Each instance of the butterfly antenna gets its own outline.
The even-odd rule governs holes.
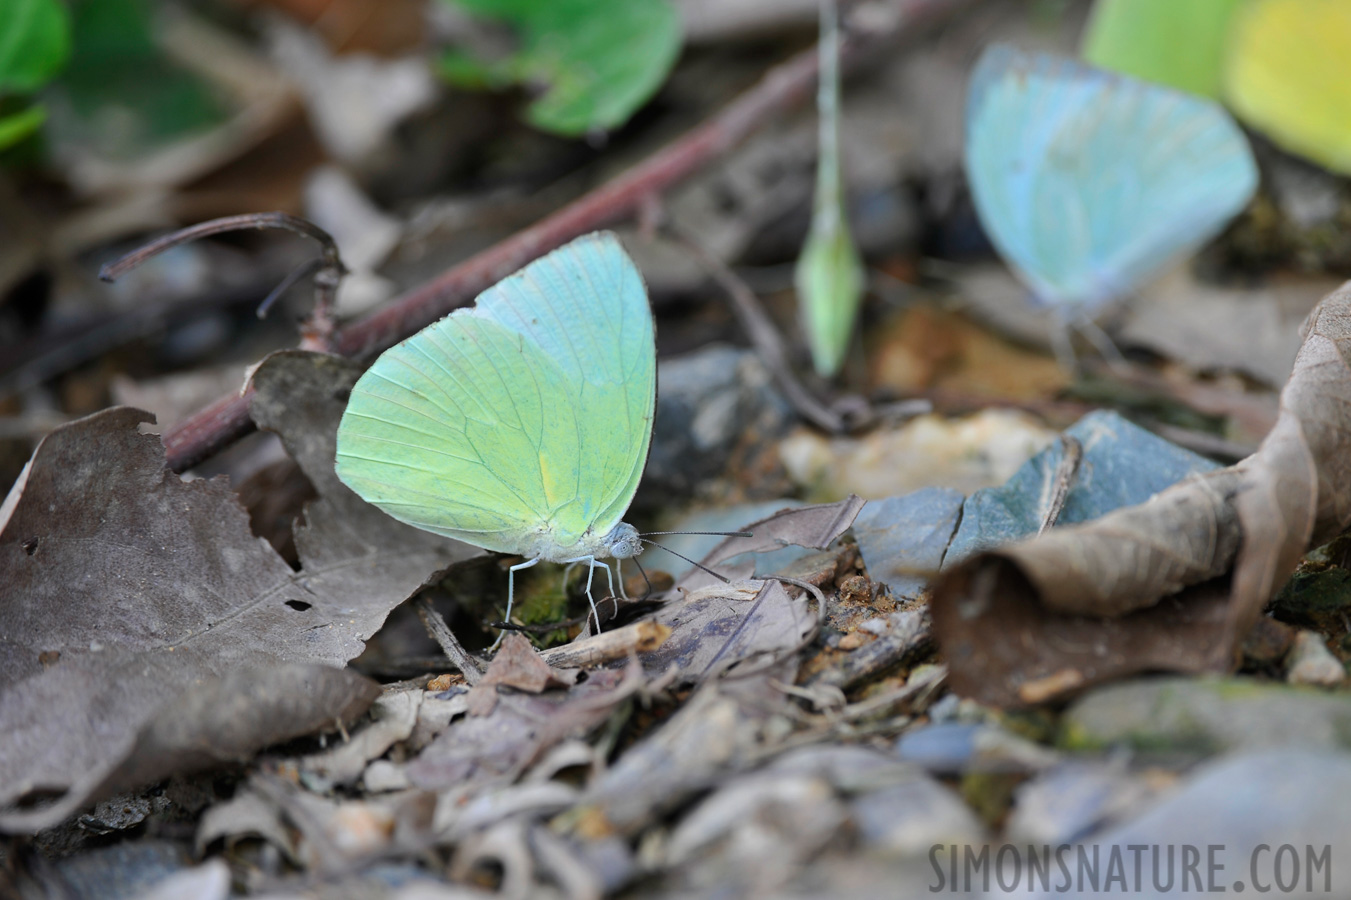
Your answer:
[[[689,563],[704,572],[711,575],[726,584],[731,584],[729,579],[698,562],[678,552],[640,535],[640,540],[644,543],[657,547]],[[693,532],[688,532],[694,534],[700,534]]]
[[[752,537],[755,535],[751,532],[705,531],[667,531],[665,532],[647,532],[640,534],[640,538],[645,538],[654,535],[688,535],[711,536],[744,537]],[[663,546],[662,549],[668,549]]]
[[[644,599],[652,594],[652,586],[650,580],[645,571],[636,557],[633,557],[633,562],[639,569],[640,573],[644,578],[646,587],[644,595]]]

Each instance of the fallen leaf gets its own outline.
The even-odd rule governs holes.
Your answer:
[[[752,657],[767,657],[796,648],[815,626],[815,616],[808,611],[805,599],[791,599],[780,582],[747,580],[724,583],[705,571],[693,568],[680,581],[676,588],[685,596],[667,604],[652,615],[651,620],[670,630],[663,644],[642,657],[643,666],[653,676],[674,669],[686,680],[704,679]],[[702,559],[701,564],[728,577],[748,574],[755,569],[754,554],[776,552],[789,545],[825,549],[849,528],[865,502],[854,495],[836,503],[785,509],[742,528],[751,537],[730,537],[721,541]],[[751,557],[750,561],[733,569],[726,562],[742,556]]]
[[[703,590],[687,599],[669,604],[656,614],[655,621],[671,630],[670,636],[659,648],[641,657],[645,669],[654,676],[674,668],[685,681],[706,679],[742,661],[792,651],[815,625],[815,615],[808,610],[805,599],[792,600],[780,582],[768,580],[763,582],[753,581]]]
[[[65,795],[56,811],[79,803],[79,792],[101,786],[93,773],[111,773],[134,748],[160,709],[201,681],[293,662],[340,666],[357,655],[390,611],[435,572],[480,551],[397,524],[341,486],[332,470],[334,436],[346,391],[357,375],[354,364],[315,354],[283,354],[264,363],[256,376],[259,423],[274,426],[320,495],[295,533],[302,569],[296,573],[266,543],[251,535],[246,514],[223,480],[184,481],[166,469],[160,439],[136,431],[146,413],[115,407],[62,427],[43,440],[0,512],[0,566],[7,574],[0,590],[0,804],[12,804],[28,795]],[[0,820],[0,828],[36,828],[51,824],[38,808]],[[309,695],[319,722],[332,721],[338,712],[330,695]],[[300,721],[309,719],[294,705],[303,695],[261,698]],[[270,715],[261,707],[235,724],[242,738]],[[174,770],[166,764],[143,773],[156,781]],[[60,660],[44,670],[40,657],[55,654]]]
[[[531,693],[539,693],[550,687],[569,687],[577,681],[578,669],[554,670],[541,656],[524,636],[516,633],[509,633],[481,679],[470,690],[467,698],[469,716],[487,716],[495,708],[499,685]]]
[[[198,823],[195,840],[195,851],[200,857],[215,840],[223,840],[228,847],[240,838],[249,837],[264,839],[279,849],[292,861],[297,861],[296,836],[281,820],[280,810],[263,796],[243,786],[230,799],[212,806],[203,813]]]
[[[851,495],[845,499],[832,503],[784,509],[769,516],[741,527],[740,531],[749,532],[751,537],[729,537],[718,543],[700,562],[710,568],[743,554],[772,552],[790,545],[824,550],[850,527],[865,503],[861,498]],[[717,581],[705,572],[693,570],[680,580],[679,586],[689,590]]]
[[[1351,287],[1349,283],[1325,298],[1310,315],[1291,379],[1282,393],[1278,424],[1254,455],[1231,467],[1193,476],[1136,505],[975,556],[948,573],[936,589],[933,610],[936,633],[951,666],[951,684],[956,692],[996,705],[1026,705],[1134,672],[1158,669],[1188,672],[1229,669],[1236,663],[1240,641],[1308,547],[1324,542],[1351,524],[1351,421],[1344,398],[1351,395]],[[1228,585],[1218,577],[1233,572]]]
[[[797,663],[789,659],[772,671],[738,679],[705,682],[662,728],[625,752],[587,793],[580,813],[592,833],[633,835],[717,782],[720,775],[747,764],[757,751],[765,722],[788,702],[787,695],[770,682],[793,683]]]
[[[501,685],[532,693],[539,693],[549,687],[569,687],[577,681],[578,669],[555,669],[547,663],[524,636],[510,632],[504,639],[500,648],[477,687]]]
[[[92,801],[162,780],[169,773],[190,773],[226,763],[244,763],[265,747],[354,720],[364,712],[379,693],[377,684],[350,670],[310,664],[281,664],[233,669],[220,678],[204,678],[138,722],[130,746],[117,745],[61,785],[69,788],[57,802],[30,810],[11,810],[0,813],[0,830],[33,832],[57,823]],[[32,678],[12,693],[28,704],[27,711],[64,707],[64,697],[77,693],[100,709],[106,699],[109,706],[122,706],[120,678],[135,682],[135,675],[173,676],[179,674],[139,655],[110,652],[98,658],[109,667],[57,667],[51,677]],[[43,733],[46,722],[12,718],[8,694],[0,700],[0,712],[18,740],[6,740],[5,750]],[[90,690],[88,677],[108,679],[100,690]],[[69,753],[69,743],[56,748]],[[141,667],[141,672],[131,673],[128,667]],[[22,690],[32,685],[42,691]]]
[[[936,573],[941,565],[961,519],[965,497],[955,489],[934,487],[922,489],[906,495],[868,502],[855,521],[853,530],[870,577],[888,584],[895,599],[913,599],[918,597],[932,574]]]
[[[319,775],[331,782],[338,784],[352,783],[361,776],[369,762],[383,755],[393,745],[410,737],[417,723],[424,696],[424,691],[396,686],[387,689],[374,703],[370,712],[372,720],[352,733],[350,738],[323,752],[315,754],[298,761],[302,769]]]
[[[1129,309],[1119,337],[1123,345],[1145,346],[1199,371],[1222,369],[1244,372],[1276,388],[1289,377],[1300,342],[1298,327],[1319,298],[1338,286],[1325,278],[1282,281],[1259,288],[1216,286],[1201,282],[1187,269],[1178,269],[1146,287]]]

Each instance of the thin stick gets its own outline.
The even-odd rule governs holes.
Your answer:
[[[1080,441],[1070,435],[1062,434],[1060,439],[1062,446],[1062,456],[1053,475],[1051,490],[1038,532],[1038,536],[1055,525],[1064,508],[1065,504],[1076,481],[1083,456],[1083,447]]]
[[[757,354],[790,402],[801,416],[829,433],[837,434],[845,431],[844,419],[816,399],[797,378],[789,363],[784,343],[776,327],[762,307],[752,289],[724,263],[710,252],[696,239],[682,230],[674,229],[678,240],[706,269],[724,290],[731,301],[732,310],[756,350]]]
[[[671,633],[671,628],[660,623],[645,620],[541,652],[541,657],[551,666],[565,668],[596,666],[616,659],[621,659],[635,652],[649,652],[660,647]]]
[[[253,229],[279,228],[312,238],[321,245],[325,263],[342,268],[335,243],[330,235],[309,221],[281,212],[243,214],[219,218],[176,230],[150,242],[101,267],[98,278],[109,283],[150,258],[171,248],[217,234]]]
[[[432,605],[429,599],[422,597],[416,601],[415,607],[427,631],[440,646],[447,659],[463,674],[467,683],[472,686],[478,683],[483,673],[476,659],[464,650],[442,616]]]
[[[643,162],[536,224],[462,263],[369,316],[337,332],[333,344],[336,353],[364,358],[389,346],[469,301],[484,289],[533,260],[577,236],[632,215],[655,196],[708,166],[763,126],[780,119],[783,113],[799,104],[814,85],[817,72],[817,53],[813,48],[770,70],[763,79],[722,111]],[[182,472],[254,429],[245,398],[223,398],[192,418],[165,432],[163,439],[170,469]],[[971,0],[897,0],[897,11],[886,29],[845,40],[841,47],[841,65],[856,64],[867,48],[880,45],[921,22],[961,7]]]

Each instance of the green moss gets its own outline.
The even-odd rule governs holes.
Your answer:
[[[563,621],[569,617],[569,597],[557,566],[542,566],[523,578],[519,573],[516,582],[516,604],[512,617],[525,625],[545,624]],[[532,635],[538,644],[545,647],[565,641],[567,637],[566,629],[560,628],[542,634]]]
[[[1339,632],[1345,630],[1344,616],[1351,611],[1351,571],[1340,567],[1308,568],[1298,572],[1287,582],[1272,604],[1275,617],[1283,621],[1326,632]]]

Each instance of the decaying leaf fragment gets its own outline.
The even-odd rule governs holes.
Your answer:
[[[1255,454],[1232,467],[1190,477],[1141,504],[976,556],[947,573],[936,588],[933,611],[936,633],[951,666],[950,684],[959,693],[1001,706],[1036,703],[1135,672],[1158,669],[1188,672],[1228,669],[1234,664],[1239,641],[1307,549],[1334,536],[1351,524],[1351,307],[1350,282],[1325,298],[1304,323],[1302,346],[1282,398],[1278,422]]]
[[[489,715],[496,705],[498,685],[530,693],[538,694],[548,688],[569,687],[576,683],[580,669],[556,669],[550,666],[534,648],[528,639],[518,633],[508,633],[481,680],[470,689],[468,699],[470,716]]]
[[[683,680],[696,681],[708,678],[742,661],[790,652],[815,628],[815,615],[808,610],[805,598],[792,598],[781,582],[748,579],[722,583],[706,572],[694,568],[682,578],[676,590],[684,595],[666,604],[651,617],[670,632],[663,644],[641,657],[644,667],[654,676],[674,668]],[[826,549],[852,525],[865,501],[854,495],[835,503],[785,509],[743,527],[752,537],[728,537],[705,556],[701,564],[728,577],[747,575],[755,569],[725,562],[746,554],[771,552],[789,545]]]
[[[722,564],[744,554],[773,552],[790,545],[825,550],[851,526],[866,502],[852,493],[843,500],[833,503],[787,508],[741,527],[741,531],[750,533],[750,537],[735,536],[724,539],[703,557],[701,564],[727,575]],[[689,591],[720,583],[715,577],[693,568],[681,578],[677,588]]]

